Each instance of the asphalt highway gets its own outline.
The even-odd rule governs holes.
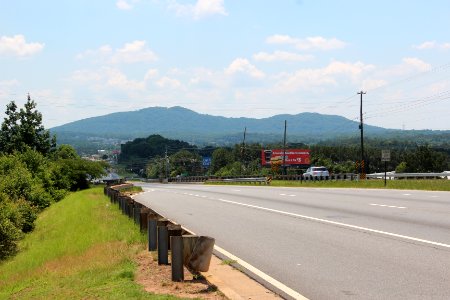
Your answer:
[[[450,192],[438,192],[389,190],[290,188],[243,186],[221,186],[186,184],[142,184],[145,193],[137,195],[135,199],[198,234],[215,237],[217,245],[255,267],[293,290],[310,299],[450,299]]]

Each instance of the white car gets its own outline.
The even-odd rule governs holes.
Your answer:
[[[316,177],[329,177],[329,172],[326,167],[322,166],[317,166],[319,167],[312,167],[308,168],[306,172],[302,175],[305,177],[313,178]]]

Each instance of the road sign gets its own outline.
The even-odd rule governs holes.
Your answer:
[[[211,164],[212,158],[210,157],[203,157],[202,160],[202,166],[205,168],[207,168],[211,166]]]
[[[381,157],[381,161],[386,161],[384,162],[390,161],[390,150],[382,150]]]

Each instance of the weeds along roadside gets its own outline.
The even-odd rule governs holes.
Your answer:
[[[99,187],[71,194],[60,202],[56,203],[42,213],[37,220],[35,230],[20,242],[20,251],[18,255],[0,265],[0,299],[9,298],[90,298],[113,299],[133,298],[148,299],[178,299],[171,296],[160,296],[147,293],[134,280],[135,265],[134,258],[138,252],[145,248],[145,237],[128,218],[122,216],[118,209],[111,204],[103,194],[103,189]]]

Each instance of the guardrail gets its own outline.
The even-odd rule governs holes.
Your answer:
[[[434,173],[395,173],[389,172],[387,173],[386,174],[386,178],[390,180],[393,179],[450,179],[450,172]],[[385,177],[385,173],[375,173],[373,174],[368,174],[367,173],[366,178],[371,179],[382,179]]]
[[[158,265],[169,265],[169,250],[171,250],[171,259],[172,281],[184,281],[184,265],[190,270],[195,273],[208,271],[215,241],[215,239],[207,236],[195,236],[180,225],[164,217],[148,207],[136,201],[131,197],[121,192],[122,190],[131,188],[134,184],[123,184],[121,185],[104,187],[104,194],[108,196],[112,204],[117,204],[122,213],[134,221],[135,224],[139,226],[140,230],[147,233],[148,241],[148,251],[158,251]]]
[[[254,177],[252,178],[236,178],[212,179],[208,179],[207,182],[212,182],[212,183],[216,182],[223,183],[230,182],[235,183],[249,183],[249,184],[253,183],[258,184],[256,183],[263,184],[270,184],[270,180],[272,179],[265,177]]]
[[[187,176],[171,177],[168,179],[147,179],[143,181],[150,182],[173,183],[202,183],[207,181],[210,182],[226,182],[261,183],[270,183],[269,177],[272,178],[271,176],[267,177],[255,175],[249,177],[241,176]],[[299,174],[291,175],[279,175],[273,176],[274,180],[302,181],[311,181],[334,180],[359,180],[359,175],[351,173],[341,173],[339,174],[333,174],[329,176],[304,176]]]

